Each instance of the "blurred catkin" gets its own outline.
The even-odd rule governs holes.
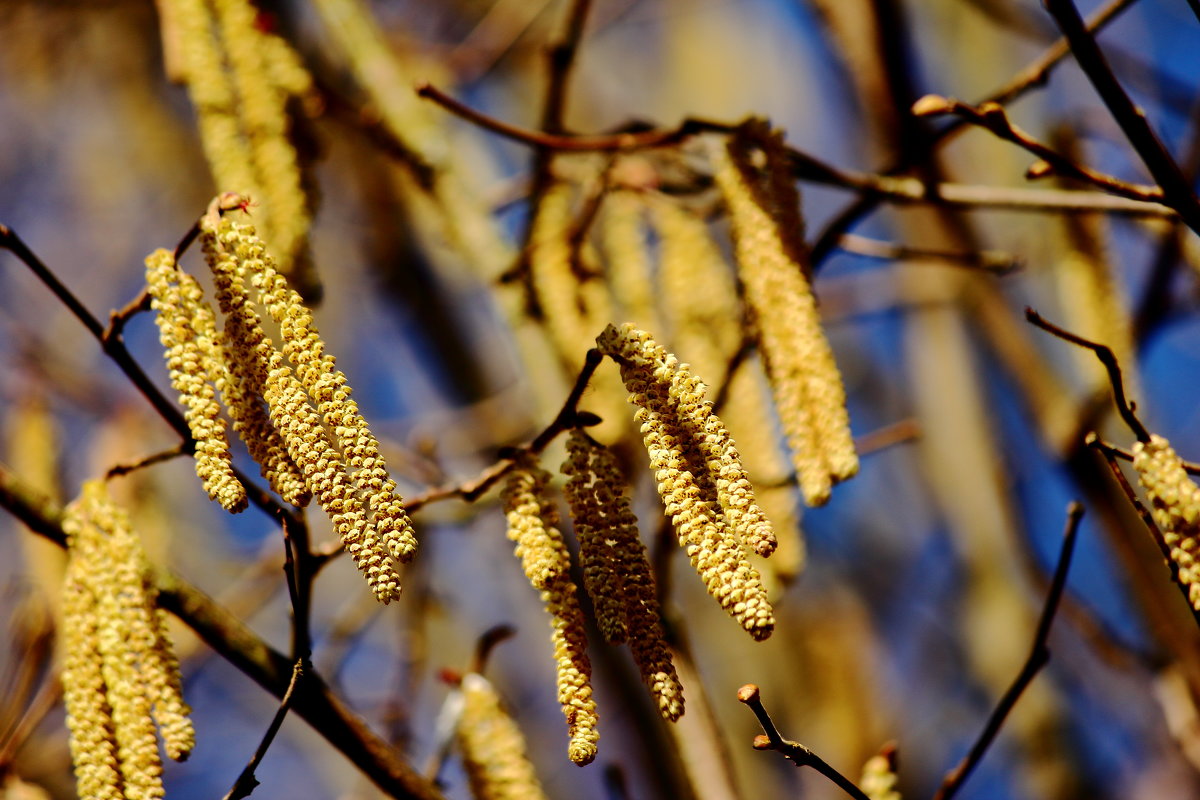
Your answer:
[[[146,278],[159,331],[173,388],[179,393],[179,401],[185,408],[185,418],[195,443],[194,461],[196,472],[209,496],[228,511],[238,513],[247,507],[246,489],[233,473],[229,446],[214,383],[225,385],[227,372],[222,355],[213,311],[204,300],[201,288],[191,276],[178,270],[171,250],[159,249],[146,258]]]
[[[897,778],[894,762],[894,745],[867,760],[864,765],[858,787],[872,800],[901,800],[901,794],[896,790]]]
[[[307,298],[319,295],[319,285],[308,256],[308,230],[311,222],[313,201],[306,189],[298,154],[292,140],[289,101],[311,95],[314,85],[298,56],[283,39],[269,30],[269,22],[249,0],[164,0],[164,21],[176,26],[175,39],[179,42],[180,70],[196,109],[202,143],[218,190],[237,192],[254,200],[260,225],[284,273],[299,285]]]
[[[64,509],[63,527],[68,537],[69,562],[64,589],[64,665],[62,678],[80,797],[163,798],[160,761],[155,722],[170,758],[184,760],[194,745],[194,731],[182,696],[178,664],[171,649],[144,553],[124,511],[112,504],[105,483],[91,480],[84,485],[81,496]]]
[[[405,509],[375,439],[353,400],[344,374],[336,369],[333,357],[327,354],[310,312],[279,272],[253,226],[220,217],[215,206],[202,222],[201,241],[214,276],[218,300],[225,315],[230,366],[243,387],[242,408],[253,413],[263,399],[269,410],[270,431],[278,435],[251,445],[251,451],[270,460],[263,467],[284,499],[297,494],[292,469],[299,472],[306,495],[316,497],[379,601],[387,604],[401,593],[397,565],[412,560],[417,544]],[[260,303],[278,326],[283,344],[279,350],[265,334],[258,311]],[[257,293],[257,302],[251,295],[251,286]]]
[[[1134,458],[1133,465],[1152,505],[1153,515],[1170,549],[1170,557],[1178,569],[1178,581],[1186,587],[1192,607],[1200,611],[1200,565],[1197,561],[1197,551],[1200,547],[1200,489],[1187,474],[1182,461],[1165,438],[1156,434],[1151,436],[1150,442],[1137,442],[1133,448]]]
[[[590,661],[586,653],[585,620],[577,598],[577,588],[570,576],[570,556],[557,525],[558,517],[549,489],[550,474],[537,465],[535,456],[521,452],[502,489],[502,500],[508,523],[508,537],[517,543],[515,551],[532,586],[538,590],[546,611],[550,615],[559,700],[568,725],[569,740],[568,753],[571,760],[580,766],[589,763],[595,758],[598,739],[596,704],[592,695]]]
[[[627,324],[619,329],[610,325],[596,340],[598,349],[618,364],[641,430],[662,501],[679,539],[709,593],[757,640],[768,638],[774,627],[774,616],[759,575],[747,559],[747,545],[765,556],[774,549],[774,536],[764,514],[758,506],[730,436],[704,396],[704,385],[645,333]]]
[[[778,134],[759,131],[753,146],[741,135],[716,153],[716,181],[723,195],[732,226],[738,269],[753,316],[760,347],[781,420],[791,446],[798,479],[807,503],[814,506],[827,502],[833,485],[858,473],[858,460],[851,435],[844,387],[833,354],[822,329],[816,302],[803,267],[807,258],[796,192]],[[766,156],[766,176],[761,175],[751,156],[758,151]]]
[[[457,739],[473,797],[477,800],[539,800],[545,796],[532,765],[526,754],[526,743],[516,723],[503,708],[500,698],[489,681],[477,673],[468,673],[462,680],[463,705],[457,728]]]
[[[610,451],[579,430],[573,430],[568,440],[568,458],[562,469],[568,479],[565,489],[580,547],[580,559],[586,589],[595,606],[598,626],[609,643],[628,642],[643,679],[663,717],[673,722],[682,715],[684,708],[682,691],[664,634],[653,574],[638,532],[636,517],[624,492],[624,484],[616,459]]]

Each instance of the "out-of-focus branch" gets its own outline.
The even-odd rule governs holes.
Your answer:
[[[846,252],[880,260],[931,262],[980,270],[1001,275],[1009,273],[1021,268],[1022,264],[1020,257],[1008,252],[994,250],[972,251],[954,251],[921,247],[874,239],[854,234],[845,234],[838,240],[838,248]]]
[[[765,733],[754,738],[753,747],[758,750],[774,750],[781,753],[798,767],[812,767],[856,800],[871,800],[868,796],[855,784],[818,756],[809,748],[797,742],[786,739],[779,732],[762,703],[760,688],[753,684],[746,684],[739,689],[737,695],[739,701],[745,704],[753,711]]]
[[[384,791],[395,797],[416,800],[441,800],[441,794],[337,698],[318,675],[310,672],[294,691],[290,707]],[[294,665],[289,659],[271,647],[237,618],[178,575],[160,568],[155,574],[160,606],[176,616],[219,654],[265,689],[281,699],[286,693]],[[6,468],[0,465],[0,505],[35,532],[63,546],[67,537],[61,526],[62,511],[58,506],[22,482]]]
[[[1080,522],[1084,514],[1083,505],[1073,501],[1068,507],[1066,524],[1057,565],[1036,630],[1030,653],[1024,665],[993,711],[980,735],[968,753],[958,765],[948,772],[933,800],[950,800],[958,791],[981,760],[1017,701],[1050,657],[1048,638],[1051,626],[1064,591]]]

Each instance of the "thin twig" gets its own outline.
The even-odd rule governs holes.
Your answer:
[[[173,459],[190,453],[189,443],[181,443],[181,444],[158,453],[147,456],[137,461],[125,464],[118,464],[110,468],[105,474],[105,480],[126,475],[137,470]]]
[[[1112,350],[1106,346],[1077,335],[1047,321],[1034,309],[1027,307],[1025,311],[1026,319],[1032,324],[1070,343],[1092,350],[1106,369],[1114,395],[1114,401],[1121,416],[1139,441],[1146,442],[1150,440],[1149,432],[1135,414],[1134,404],[1127,400],[1118,360]]]
[[[254,772],[265,756],[289,711],[296,689],[304,675],[306,668],[305,659],[298,659],[294,666],[291,679],[275,714],[252,758],[239,775],[231,789],[225,796],[224,800],[241,800],[249,796],[259,784]]]
[[[1090,445],[1100,447],[1107,453],[1127,462],[1131,462],[1135,459],[1133,453],[1117,446],[1099,440],[1093,445],[1090,438],[1084,442]],[[1200,465],[1192,462],[1182,461],[1182,466],[1189,474],[1196,475],[1200,475]]]
[[[1120,84],[1093,36],[1088,30],[1072,0],[1044,0],[1044,5],[1057,23],[1078,63],[1154,179],[1162,189],[1165,204],[1177,210],[1186,225],[1200,234],[1200,202],[1183,172],[1150,125],[1143,110],[1135,104]]]
[[[1141,201],[1158,202],[1163,201],[1163,191],[1159,187],[1129,183],[1093,169],[1054,150],[1011,122],[1003,106],[994,102],[986,102],[977,107],[956,100],[935,95],[925,95],[913,106],[912,113],[921,116],[950,113],[987,130],[999,138],[1017,145],[1040,159],[1043,164],[1031,169],[1026,177],[1041,177],[1050,173],[1091,183],[1112,194]]]
[[[1049,632],[1063,594],[1080,523],[1084,514],[1083,504],[1073,501],[1068,507],[1066,524],[1057,565],[1035,633],[1033,644],[1026,662],[993,711],[975,743],[961,762],[946,774],[933,800],[950,800],[958,791],[974,769],[980,762],[1014,706],[1033,679],[1050,658],[1048,642]]]
[[[738,126],[699,118],[686,118],[675,128],[649,130],[596,135],[571,135],[532,130],[507,123],[470,107],[428,83],[422,83],[416,89],[418,95],[434,102],[448,111],[477,126],[507,139],[529,146],[557,152],[625,152],[674,146],[696,135],[707,132],[732,134]]]
[[[753,745],[756,750],[774,750],[781,753],[798,767],[812,767],[835,784],[855,800],[871,800],[868,796],[855,784],[818,756],[809,748],[797,742],[785,739],[780,733],[762,704],[760,688],[753,684],[746,684],[739,689],[737,695],[739,701],[750,707],[766,734],[755,737]]]
[[[136,315],[151,309],[151,296],[148,288],[143,288],[137,297],[121,308],[110,313],[110,320],[101,340],[104,344],[110,340],[121,337],[125,326]]]

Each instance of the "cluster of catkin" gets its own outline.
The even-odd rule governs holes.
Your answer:
[[[805,268],[808,261],[797,192],[781,137],[759,125],[747,127],[717,154],[716,180],[725,202],[733,232],[739,274],[781,420],[790,445],[800,486],[808,505],[821,505],[828,500],[833,485],[858,473],[858,459],[851,436],[844,385],[825,334]],[[762,157],[764,167],[755,165],[755,157]]]
[[[1200,564],[1197,559],[1200,548],[1200,489],[1187,474],[1182,461],[1165,438],[1155,434],[1146,442],[1138,442],[1134,447],[1134,468],[1151,502],[1154,517],[1170,550],[1170,558],[1177,568],[1178,580],[1187,589],[1189,599],[1194,609],[1200,610]]]
[[[195,110],[203,147],[216,184],[255,199],[260,228],[285,274],[308,295],[318,288],[308,257],[307,237],[312,214],[312,202],[293,140],[289,102],[313,95],[313,80],[286,40],[269,31],[270,21],[248,0],[161,0],[160,5],[168,53],[177,54],[176,72],[187,85]]]
[[[750,550],[766,558],[775,550],[777,538],[758,503],[731,436],[705,396],[706,387],[691,371],[644,332],[627,323],[619,328],[609,325],[596,340],[598,351],[617,362],[636,415],[663,505],[686,552],[709,592],[735,620],[757,640],[768,638],[774,629],[774,614],[757,571],[748,560]]]
[[[237,223],[218,212],[233,201],[219,197],[201,223],[201,244],[213,276],[216,298],[225,321],[222,332],[217,329],[216,316],[193,279],[179,271],[170,252],[158,251],[147,258],[147,274],[173,385],[178,389],[196,445],[196,468],[211,496],[233,511],[245,506],[244,490],[230,471],[227,442],[217,400],[219,394],[237,431],[274,491],[287,501],[303,507],[315,496],[378,599],[387,604],[401,592],[396,564],[410,561],[417,546],[409,520],[378,445],[353,399],[344,374],[336,368],[301,297],[278,271],[252,225]],[[281,343],[278,348],[264,330],[260,308],[278,327]]]
[[[156,724],[168,757],[183,761],[194,746],[194,731],[182,695],[179,668],[168,638],[165,613],[157,608],[157,595],[145,555],[124,511],[113,504],[102,481],[86,482],[80,496],[64,510],[63,529],[67,533],[69,558],[64,585],[62,634],[65,657],[61,675],[79,797],[103,800],[136,800],[164,797]]]

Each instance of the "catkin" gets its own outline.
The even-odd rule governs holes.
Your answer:
[[[194,747],[194,731],[182,696],[178,664],[171,650],[144,553],[124,511],[113,505],[102,482],[86,482],[81,497],[65,508],[63,527],[68,536],[69,562],[64,589],[64,664],[62,678],[80,797],[127,798],[131,800],[163,797],[162,768],[155,731],[156,721],[169,757],[183,761]]]
[[[590,661],[586,653],[585,620],[576,595],[577,587],[569,576],[570,558],[561,533],[556,526],[558,521],[552,498],[549,493],[550,474],[539,467],[531,453],[521,453],[506,481],[502,494],[505,513],[509,521],[508,537],[517,543],[516,553],[531,584],[536,588],[551,620],[558,698],[567,721],[569,738],[568,754],[573,763],[583,766],[595,758],[598,737],[596,705],[592,694]]]
[[[758,508],[730,437],[703,397],[704,385],[645,333],[627,324],[619,329],[611,325],[595,340],[600,351],[617,361],[632,404],[638,407],[636,415],[665,510],[707,590],[756,640],[766,639],[773,630],[774,616],[759,575],[746,558],[747,543],[768,555],[774,542],[764,515]]]
[[[256,8],[249,0],[164,0],[170,7],[169,16],[178,27],[181,48],[181,71],[196,109],[202,144],[217,186],[254,198],[260,224],[284,272],[311,294],[319,291],[307,254],[312,201],[306,189],[298,156],[290,137],[289,100],[312,94],[313,82],[296,54],[283,39],[267,30]]]
[[[172,383],[185,410],[185,418],[195,445],[194,459],[195,469],[208,495],[228,511],[238,513],[247,507],[246,489],[234,475],[225,426],[213,384],[224,381],[225,367],[219,353],[219,340],[212,311],[203,300],[202,291],[194,278],[178,270],[172,252],[159,248],[145,260],[148,286]]]
[[[477,800],[539,800],[545,796],[532,764],[527,757],[525,740],[516,723],[503,708],[499,697],[491,683],[478,673],[468,673],[462,680],[463,705],[457,728],[457,740],[473,797]]]
[[[265,456],[264,473],[273,476],[277,491],[297,495],[296,483],[319,502],[377,598],[386,604],[400,595],[398,564],[412,560],[416,547],[415,535],[375,439],[353,400],[344,374],[336,369],[333,356],[328,355],[309,311],[278,270],[254,228],[218,216],[215,207],[202,221],[202,245],[214,274],[218,300],[226,317],[226,327],[234,376],[241,383],[243,407],[253,414],[265,400],[271,429],[277,438],[251,445],[251,453]],[[260,304],[279,326],[282,344],[279,350],[264,332],[258,310]]]
[[[749,144],[739,138],[717,155],[716,180],[724,198],[732,226],[739,273],[758,333],[759,343],[806,502],[813,506],[827,502],[833,485],[858,473],[858,459],[851,436],[844,386],[830,347],[824,335],[814,295],[802,268],[806,255],[794,184],[790,179],[777,135],[771,134],[758,143],[767,155],[768,173],[765,182],[750,161]]]
[[[894,755],[894,744],[865,762],[858,786],[871,800],[902,800],[902,796],[896,788],[897,778],[893,761]]]
[[[655,306],[651,264],[647,246],[644,216],[646,204],[639,193],[627,190],[612,192],[605,197],[600,220],[600,230],[605,258],[605,270],[612,293],[624,318],[632,321],[643,329],[659,329],[658,316]]]
[[[562,469],[568,478],[566,492],[580,546],[580,558],[586,589],[596,608],[597,623],[609,643],[628,642],[643,679],[664,718],[673,721],[681,716],[684,708],[682,691],[664,635],[653,575],[638,533],[637,520],[624,493],[619,467],[612,453],[579,430],[573,430],[568,440],[568,458]]]
[[[1170,558],[1177,568],[1179,582],[1187,589],[1189,599],[1194,609],[1200,610],[1200,565],[1197,561],[1197,551],[1200,547],[1200,489],[1187,474],[1182,461],[1164,437],[1154,434],[1148,442],[1139,442],[1133,447],[1134,457],[1133,466],[1151,502],[1154,517],[1170,550]]]

